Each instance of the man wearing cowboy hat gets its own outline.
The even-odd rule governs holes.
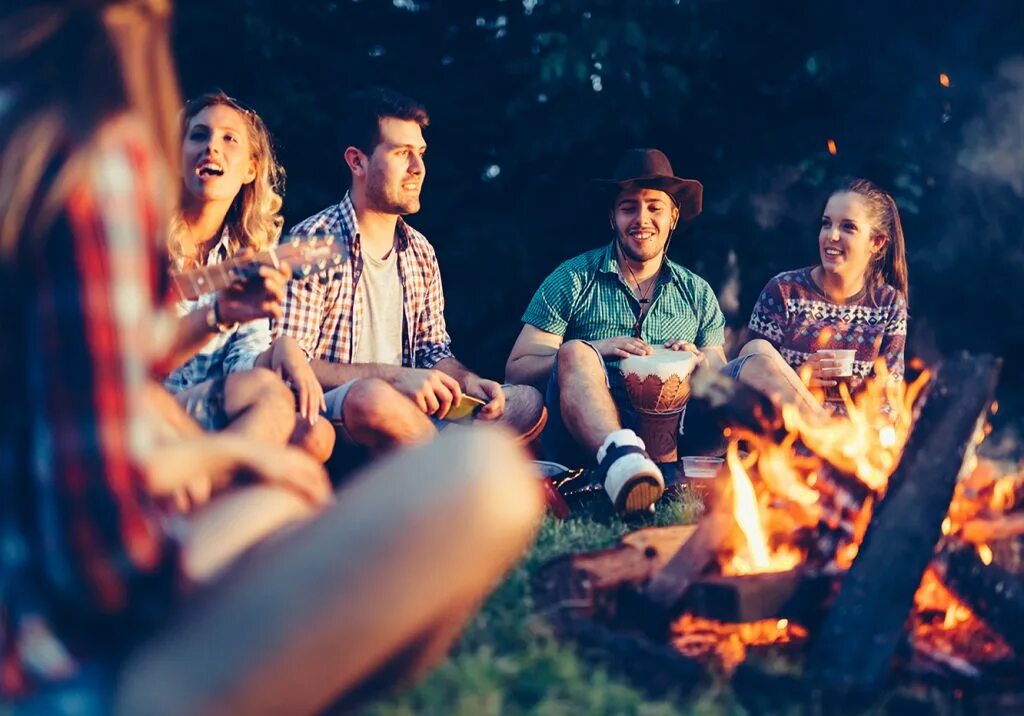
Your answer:
[[[642,511],[652,506],[665,490],[661,472],[647,454],[642,441],[629,426],[636,421],[616,371],[608,371],[607,364],[634,355],[649,355],[655,345],[694,352],[706,368],[718,369],[724,365],[724,318],[713,290],[705,280],[665,256],[666,248],[680,219],[690,221],[702,211],[702,186],[698,181],[676,177],[666,156],[657,149],[635,149],[625,152],[613,179],[593,183],[608,205],[613,242],[566,261],[544,280],[522,317],[524,325],[506,365],[506,380],[528,384],[548,383],[549,424],[543,447],[551,457],[578,464],[596,460],[610,499],[622,512]]]

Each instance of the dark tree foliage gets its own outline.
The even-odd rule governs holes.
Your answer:
[[[479,371],[499,378],[526,303],[543,277],[562,260],[609,239],[605,209],[586,200],[587,181],[610,173],[621,149],[654,145],[666,151],[680,174],[705,182],[705,212],[673,242],[670,254],[715,285],[733,326],[742,327],[763,284],[778,271],[814,263],[819,215],[831,187],[846,175],[867,176],[893,192],[902,210],[910,260],[912,347],[924,357],[963,347],[1007,357],[1002,397],[1011,408],[1021,386],[1024,349],[1024,69],[1024,18],[1018,0],[916,3],[683,0],[335,0],[183,0],[177,8],[176,52],[187,95],[219,86],[260,111],[274,132],[289,178],[285,209],[289,225],[339,199],[347,181],[332,130],[347,92],[374,84],[391,86],[424,101],[432,113],[423,211],[411,220],[437,247],[445,282],[448,320],[457,355]]]

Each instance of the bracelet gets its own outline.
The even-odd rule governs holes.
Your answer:
[[[233,323],[225,323],[221,318],[219,311],[219,303],[215,298],[208,308],[206,315],[206,326],[212,332],[226,333],[238,326],[237,322]]]

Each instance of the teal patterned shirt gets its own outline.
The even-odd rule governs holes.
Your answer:
[[[633,292],[620,276],[615,248],[613,243],[565,261],[542,282],[523,315],[522,321],[544,331],[562,336],[565,341],[577,339],[593,341],[620,336],[632,336],[640,305]],[[682,266],[666,259],[653,294],[651,305],[642,325],[641,337],[651,345],[660,345],[669,340],[683,339],[702,348],[723,345],[725,320],[714,292],[706,281]]]

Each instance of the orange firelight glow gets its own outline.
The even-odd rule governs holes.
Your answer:
[[[829,154],[835,156],[837,153],[837,145],[834,139],[829,139],[827,142],[827,147]]]
[[[948,88],[952,85],[949,77],[946,73],[939,73],[939,82],[943,87]]]

